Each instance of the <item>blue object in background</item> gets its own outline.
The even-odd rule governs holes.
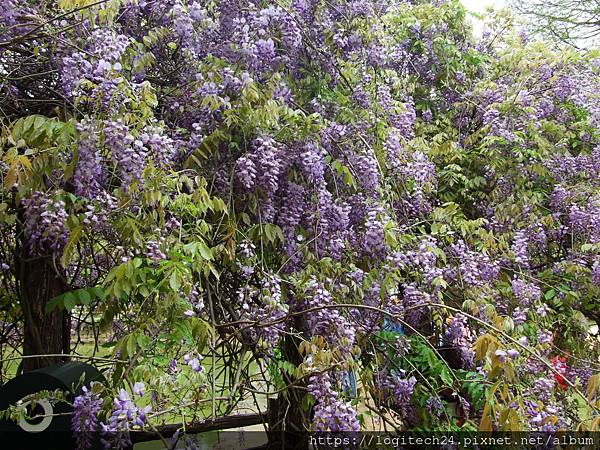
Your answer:
[[[352,398],[357,398],[357,384],[356,375],[354,371],[349,371],[344,373],[344,377],[342,381],[342,385],[344,393],[348,396]],[[384,318],[383,330],[394,333],[400,335],[405,335],[403,327],[399,322],[391,321],[386,318]]]
[[[405,335],[404,330],[402,324],[399,323],[394,321],[390,321],[387,317],[383,319],[385,320],[384,321],[383,330],[388,331],[396,333],[400,335]]]
[[[356,376],[354,371],[349,371],[344,374],[344,378],[342,382],[343,388],[345,394],[352,398],[357,398],[357,387]]]

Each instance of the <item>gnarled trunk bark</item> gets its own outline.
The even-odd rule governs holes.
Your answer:
[[[309,450],[309,437],[305,427],[310,421],[310,411],[306,412],[302,406],[302,399],[306,394],[306,390],[297,385],[289,387],[285,394],[281,394],[275,399],[271,399],[268,406],[269,422],[269,438],[268,449],[275,449],[284,448],[288,450]],[[283,346],[284,358],[297,366],[302,363],[302,357],[298,350],[298,339],[290,335],[286,335]],[[288,384],[295,380],[289,379],[288,373],[282,372],[284,378]],[[295,325],[297,329],[302,329],[302,325],[297,317]]]
[[[23,344],[23,355],[68,354],[70,350],[70,312],[63,310],[55,310],[50,313],[44,311],[45,307],[49,300],[68,291],[69,288],[57,272],[51,258],[47,257],[27,258],[21,261],[19,286],[20,290],[21,307],[24,321]],[[67,358],[53,357],[41,357],[37,358],[24,358],[22,367],[24,372],[34,370],[64,361]]]

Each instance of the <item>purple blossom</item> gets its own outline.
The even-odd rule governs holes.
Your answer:
[[[130,434],[131,427],[136,426],[142,426],[146,423],[147,415],[151,409],[150,405],[142,408],[135,405],[127,391],[121,389],[117,397],[113,398],[113,410],[106,424],[101,423],[102,437],[102,442],[106,449],[125,449],[132,445]]]
[[[414,136],[414,126],[416,119],[416,113],[412,99],[403,104],[403,112],[399,114],[393,114],[389,117],[392,124],[395,128],[399,130],[400,134],[407,139],[412,139]]]
[[[284,301],[281,285],[281,279],[276,274],[265,274],[262,280],[260,290],[248,283],[237,290],[238,303],[241,307],[240,319],[256,320],[258,323],[256,327],[251,327],[244,330],[245,336],[251,341],[255,343],[266,352],[270,353],[277,344],[280,338],[284,325],[283,319],[287,314],[289,307]],[[276,322],[275,324],[265,325],[270,322]]]
[[[528,282],[519,278],[514,278],[512,281],[512,289],[513,293],[521,305],[527,307],[533,303],[541,298],[541,292],[540,288],[533,283]]]
[[[356,332],[355,327],[342,315],[338,309],[329,307],[324,309],[323,306],[331,306],[335,304],[332,294],[320,283],[315,280],[310,280],[307,293],[310,297],[306,302],[306,309],[317,309],[307,315],[307,331],[314,336],[320,335],[332,346],[338,346],[347,351],[354,345]]]
[[[98,414],[102,406],[103,402],[99,394],[95,393],[91,390],[84,386],[81,395],[75,397],[73,404],[73,412],[71,420],[71,427],[77,446],[77,450],[85,450],[91,448],[93,435],[98,428],[99,421]]]
[[[447,345],[458,350],[462,367],[467,368],[471,368],[473,365],[475,355],[471,345],[472,333],[468,325],[466,317],[463,316],[448,318],[448,324],[444,335]]]
[[[163,168],[171,167],[176,157],[176,149],[174,140],[165,134],[164,130],[158,127],[152,126],[145,128],[139,137],[139,139],[147,151],[148,157],[153,160],[154,164],[158,167]],[[140,147],[138,143],[135,150],[138,153],[140,159],[145,152]]]
[[[162,252],[161,247],[161,243],[154,240],[149,240],[146,245],[146,251],[145,256],[150,259],[154,262],[158,262],[159,261],[167,258],[166,254]]]
[[[518,326],[519,325],[524,324],[527,319],[527,315],[529,310],[528,308],[516,307],[513,312],[512,317],[514,325]]]
[[[553,340],[553,334],[551,331],[545,330],[539,330],[538,335],[538,342],[541,344],[551,344]]]
[[[236,175],[244,189],[248,191],[252,190],[254,186],[256,179],[256,169],[255,165],[253,161],[249,156],[243,156],[238,159],[237,164],[237,170]]]
[[[324,182],[324,151],[313,142],[309,142],[304,145],[303,150],[299,157],[300,161],[300,165],[305,173],[310,183],[315,185],[319,185]]]
[[[430,414],[438,419],[444,414],[445,410],[444,404],[442,402],[439,396],[435,395],[428,398],[426,403],[426,407]]]
[[[105,144],[110,153],[112,160],[119,168],[123,186],[127,189],[133,180],[140,182],[142,178],[142,173],[145,168],[148,150],[143,144],[141,140],[136,139],[129,131],[128,127],[120,119],[116,121],[106,121],[104,125]]]
[[[188,354],[184,355],[184,360],[187,364],[193,371],[197,373],[201,373],[205,370],[201,363],[202,356],[192,356]]]
[[[40,192],[35,192],[31,197],[22,201],[25,208],[24,216],[25,218],[25,233],[29,248],[29,252],[33,255],[46,255],[51,254],[60,257],[69,237],[69,230],[66,223],[68,215],[65,209],[65,205],[64,201],[50,197]]]
[[[406,377],[406,371],[394,369],[390,371],[386,368],[374,375],[378,385],[383,391],[384,399],[400,413],[405,416],[412,408],[412,399],[414,390],[417,380],[414,376]]]
[[[377,207],[373,207],[367,212],[367,216],[365,224],[365,235],[362,243],[363,251],[372,258],[380,258],[384,256],[387,250],[387,246],[385,242],[385,223],[382,217],[384,213],[382,209]]]
[[[134,394],[139,396],[142,397],[144,396],[145,392],[145,384],[142,382],[136,382],[133,387],[132,390]]]
[[[430,109],[426,109],[428,110],[423,111],[422,116],[423,120],[428,123],[430,123],[433,119],[433,114],[431,110]]]
[[[341,398],[339,393],[334,390],[332,383],[331,377],[328,372],[311,376],[307,387],[308,391],[316,400],[316,404],[314,408],[313,426],[315,431],[326,432],[347,432],[352,431],[356,432],[360,431],[360,424],[357,417],[357,412],[346,402]]]
[[[497,356],[499,360],[499,361],[503,363],[506,362],[507,352],[503,350],[499,349],[497,351],[496,349],[495,356]]]
[[[99,140],[99,127],[94,121],[88,119],[81,122],[78,126],[79,135],[77,164],[73,178],[73,182],[77,195],[91,199],[99,195],[104,189],[106,182],[106,174],[104,168],[104,160],[101,153],[101,148]]]
[[[529,241],[526,230],[519,230],[515,235],[511,249],[515,256],[515,262],[519,265],[528,269],[530,260],[529,257]]]
[[[541,377],[534,381],[534,383],[532,388],[535,393],[537,398],[545,402],[550,399],[555,382],[554,379]]]
[[[600,286],[600,261],[596,260],[593,264],[592,269],[592,283],[597,286]]]
[[[515,359],[519,356],[520,352],[512,348],[507,350],[507,354],[509,358],[514,360]]]

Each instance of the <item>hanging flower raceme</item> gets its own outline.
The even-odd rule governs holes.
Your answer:
[[[92,119],[88,119],[81,122],[78,126],[79,135],[77,155],[77,164],[73,178],[73,182],[76,194],[84,198],[92,199],[100,194],[106,186],[106,174],[104,161],[99,137],[100,129],[97,123]]]
[[[77,450],[84,450],[89,449],[92,445],[92,439],[99,426],[98,414],[101,409],[103,401],[99,394],[94,392],[92,388],[84,387],[82,389],[83,393],[75,398],[73,405],[73,412],[71,420],[71,428],[75,439],[77,443]]]
[[[53,198],[41,192],[36,192],[31,197],[23,200],[25,221],[25,231],[29,245],[29,250],[32,255],[48,255],[61,256],[69,236],[69,229],[66,222],[68,217],[63,200]]]
[[[361,430],[360,424],[358,420],[356,410],[343,399],[340,393],[335,390],[332,381],[332,377],[327,371],[310,377],[307,387],[309,393],[315,398],[316,402],[314,409],[313,427],[315,431],[326,432],[357,432]]]
[[[113,399],[113,409],[107,423],[102,423],[101,428],[102,442],[106,449],[125,449],[132,445],[130,434],[131,428],[136,426],[141,427],[146,423],[148,414],[151,410],[151,406],[140,407],[135,404],[134,400],[127,391],[121,389],[118,396]],[[133,387],[134,396],[143,397],[145,393],[145,387],[143,383],[136,383]]]
[[[331,347],[339,347],[343,349],[347,352],[351,349],[355,342],[356,330],[352,323],[342,315],[339,309],[334,307],[335,301],[330,291],[323,284],[311,279],[307,291],[308,298],[305,303],[305,309],[312,310],[307,315],[306,325],[308,333],[312,336],[322,336]]]

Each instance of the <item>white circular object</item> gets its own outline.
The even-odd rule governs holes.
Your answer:
[[[51,403],[47,399],[43,399],[35,402],[35,403],[43,408],[43,414],[44,416],[41,422],[33,424],[27,421],[27,418],[23,417],[19,420],[19,424],[20,428],[26,432],[31,433],[39,433],[45,431],[50,425],[52,421],[53,408]],[[33,402],[29,401],[22,406],[26,407],[28,406]]]

